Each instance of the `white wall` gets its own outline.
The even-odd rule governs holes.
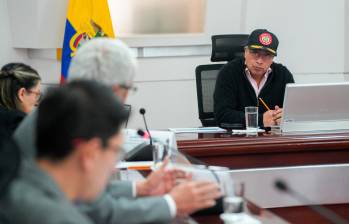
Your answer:
[[[344,68],[344,59],[342,56],[344,53],[344,5],[347,0],[310,0],[297,2],[290,0],[267,0],[263,1],[255,0],[248,0],[247,15],[247,26],[249,31],[259,27],[265,27],[273,31],[279,38],[280,44],[278,60],[285,63],[294,73],[322,73],[335,72],[342,73]]]
[[[296,2],[292,0],[208,0],[206,32],[200,39],[192,42],[198,44],[206,44],[210,42],[210,34],[235,33],[246,33],[257,27],[265,27],[276,33],[280,40],[279,56],[277,60],[287,65],[294,74],[297,82],[302,83],[316,82],[349,81],[349,3],[345,0],[311,0]],[[136,112],[130,122],[129,127],[139,128],[143,126],[141,118],[137,113],[138,109],[143,106],[147,109],[149,124],[153,129],[158,129],[170,127],[188,127],[201,125],[198,119],[194,69],[197,65],[209,63],[209,56],[166,57],[156,58],[139,58],[139,74],[135,81],[140,91],[130,96],[128,102],[132,104]],[[0,0],[0,32],[1,36],[0,47],[0,60],[1,64],[11,61],[23,61],[29,63],[34,67],[38,69],[46,84],[58,84],[60,69],[60,65],[55,59],[52,49],[38,55],[35,50],[16,50],[11,47],[11,42],[9,22],[6,6],[6,0]],[[140,46],[141,42],[126,39],[131,45]],[[174,38],[169,42],[178,44],[181,40]],[[53,21],[62,23],[66,18],[56,19]],[[154,42],[147,45],[154,46]],[[162,45],[167,42],[162,40]],[[188,45],[189,41],[183,44]]]
[[[279,37],[280,43],[278,51],[279,55],[276,60],[286,65],[294,75],[295,81],[299,83],[322,82],[337,82],[349,80],[349,75],[344,73],[349,72],[348,59],[348,36],[349,14],[348,1],[344,0],[338,0],[334,1],[330,0],[310,0],[297,2],[290,0],[268,0],[264,1],[254,0],[247,0],[247,31],[249,32],[258,27],[264,27],[271,30]],[[270,8],[271,4],[274,7]]]
[[[64,1],[50,0],[7,0],[7,4],[9,11],[10,24],[13,31],[15,31],[15,35],[12,36],[13,40],[13,46],[20,48],[31,48],[44,49],[61,47],[61,43],[64,35],[64,29],[65,17],[68,4],[68,0]]]
[[[136,94],[130,96],[128,102],[133,105],[134,109],[133,117],[130,121],[130,127],[138,128],[143,127],[141,117],[137,114],[140,107],[146,108],[148,112],[147,116],[152,127],[159,128],[174,127],[199,126],[201,122],[197,119],[198,113],[197,106],[195,76],[194,72],[196,65],[209,63],[208,56],[204,57],[189,57],[145,58],[139,59],[139,73],[136,79],[136,84],[139,88]]]
[[[129,127],[139,128],[143,127],[142,117],[138,115],[139,108],[144,107],[147,111],[147,116],[148,122],[152,128],[185,127],[196,127],[201,125],[198,115],[198,113],[195,78],[195,69],[197,65],[210,63],[209,56],[188,56],[184,57],[146,58],[139,58],[139,73],[136,79],[136,84],[138,88],[137,94],[129,96],[128,103],[133,104],[133,113],[132,118],[129,123]],[[202,41],[203,44],[210,43],[211,34],[239,33],[242,26],[242,14],[243,0],[220,0],[220,4],[217,4],[216,0],[207,0],[206,37]]]
[[[0,57],[0,66],[10,62],[21,62],[29,64],[39,71],[42,77],[45,84],[58,83],[60,70],[60,65],[55,58],[55,52],[56,51],[49,50],[49,55],[54,54],[54,56],[48,57],[32,57],[30,53],[32,51],[27,49],[21,48],[12,48],[13,44],[12,33],[13,29],[11,29],[10,17],[8,11],[8,0],[0,0],[0,50],[1,48]],[[14,32],[14,37],[16,34]],[[20,15],[17,16],[20,17]]]
[[[7,7],[7,1],[5,0],[0,0],[0,28],[1,26],[0,33],[0,47],[1,51],[0,56],[0,66],[2,66],[7,63],[11,61],[25,61],[27,58],[27,51],[25,50],[17,50],[12,48],[11,30],[10,28],[9,17]]]

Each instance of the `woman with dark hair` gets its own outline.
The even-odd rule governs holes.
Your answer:
[[[20,161],[19,149],[12,140],[11,137],[13,133],[26,114],[32,111],[33,107],[39,102],[41,94],[40,89],[40,85],[41,79],[37,71],[27,65],[20,63],[11,63],[2,67],[0,71],[0,198],[5,194],[8,186],[17,174]],[[3,214],[0,213],[0,223],[3,223]]]
[[[31,112],[35,105],[39,102],[41,95],[40,89],[41,79],[37,71],[29,66],[22,63],[11,63],[2,67],[0,71],[0,145],[9,139],[14,131],[27,113]]]

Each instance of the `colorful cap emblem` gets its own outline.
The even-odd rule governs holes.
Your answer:
[[[259,41],[261,44],[266,45],[266,46],[271,44],[272,42],[272,36],[268,33],[262,33],[259,37]]]

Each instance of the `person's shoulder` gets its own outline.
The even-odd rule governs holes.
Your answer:
[[[8,110],[2,107],[0,107],[0,142],[3,143],[9,140],[9,139],[15,130],[22,121],[24,119],[25,115],[24,113],[20,111],[16,111]]]
[[[8,126],[13,124],[17,125],[22,121],[26,114],[20,111],[14,110],[9,110],[4,108],[0,106],[0,122],[3,124],[1,125],[6,125]]]
[[[6,197],[4,199],[1,206],[5,207],[10,215],[14,220],[15,223],[43,223],[54,224],[58,223],[73,224],[77,223],[88,224],[92,223],[78,211],[70,202],[65,199],[54,198],[48,192],[41,191],[21,178],[17,178],[11,185]]]
[[[240,57],[237,58],[229,62],[224,66],[231,69],[242,69],[244,66],[244,58]]]
[[[236,74],[241,74],[244,68],[244,59],[242,58],[238,58],[229,62],[223,66],[220,72],[220,75],[226,77],[226,78],[230,77],[230,78],[235,77],[237,76],[232,74],[238,73]]]
[[[288,71],[288,68],[284,65],[281,63],[273,62],[271,66],[271,68],[275,71]]]
[[[279,78],[281,76],[288,77],[292,77],[292,74],[286,66],[280,63],[273,62],[273,64],[271,66],[273,73],[278,73]]]

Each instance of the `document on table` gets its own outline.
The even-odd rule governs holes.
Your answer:
[[[226,130],[218,127],[203,127],[199,128],[169,128],[169,130],[175,133],[223,133],[227,132]]]
[[[200,128],[169,128],[169,130],[177,134],[182,133],[227,133],[227,131],[228,130],[217,127],[204,127]],[[235,129],[231,131],[232,134],[237,135],[247,134],[254,131],[246,130],[239,130]],[[257,129],[258,133],[262,133],[266,131],[262,129]]]
[[[232,134],[239,135],[247,134],[255,131],[247,130],[232,130]],[[266,131],[262,129],[258,129],[257,132],[259,133],[263,133]]]

